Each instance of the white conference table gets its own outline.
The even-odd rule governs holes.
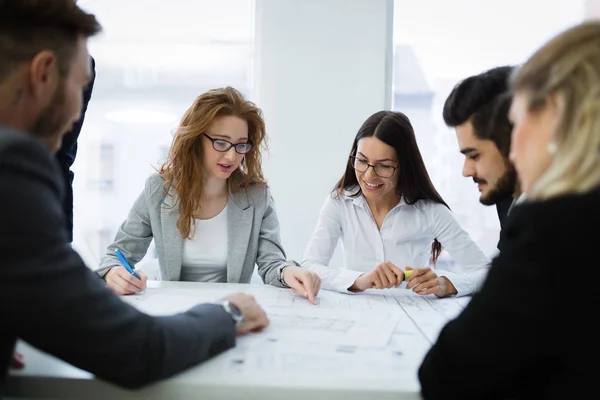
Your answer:
[[[126,390],[98,379],[92,375],[19,341],[17,348],[24,356],[26,366],[22,371],[10,371],[5,394],[8,398],[49,399],[284,399],[420,399],[417,370],[423,357],[447,321],[459,314],[470,298],[438,299],[434,297],[422,297],[404,289],[374,291],[353,295],[321,290],[318,305],[311,305],[303,298],[294,295],[288,290],[265,285],[247,284],[225,284],[149,281],[147,290],[140,295],[122,298],[148,314],[161,315],[182,311],[197,303],[216,300],[236,291],[251,293],[267,312],[272,324],[263,332],[238,338],[236,347],[198,366],[165,380],[138,390]]]

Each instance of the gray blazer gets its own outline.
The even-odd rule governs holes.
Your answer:
[[[282,287],[279,277],[281,268],[287,265],[299,265],[294,261],[287,261],[281,243],[278,218],[268,188],[263,186],[254,186],[235,193],[231,193],[228,212],[228,234],[227,283],[249,283],[256,263],[258,267],[258,272],[264,282],[276,286]],[[144,190],[135,202],[127,218],[120,227],[116,235],[114,243],[110,245],[95,272],[103,277],[110,268],[121,265],[115,254],[116,249],[120,249],[132,266],[138,263],[145,255],[152,240],[154,238],[162,280],[180,281],[184,239],[176,225],[179,216],[176,195],[172,187],[167,195],[164,190],[164,179],[156,173],[147,179]]]

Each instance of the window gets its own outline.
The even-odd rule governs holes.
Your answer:
[[[114,234],[111,230],[107,229],[99,229],[97,233],[97,253],[101,255],[101,256],[105,254],[108,246],[113,242],[114,238]]]
[[[78,178],[87,180],[87,187],[90,192],[100,192],[109,193],[114,189],[115,183],[115,145],[106,143],[94,143],[87,146],[89,151],[85,153],[89,154],[82,163],[86,163],[88,167],[85,175]],[[79,154],[83,154],[82,150]]]
[[[100,169],[99,186],[101,190],[107,191],[111,191],[114,187],[115,154],[115,150],[113,144],[100,144]]]
[[[442,117],[443,105],[453,86],[464,78],[495,66],[520,63],[552,36],[572,25],[581,22],[585,13],[600,15],[600,2],[577,0],[535,0],[531,1],[511,0],[490,3],[473,0],[446,2],[435,0],[412,1],[406,0],[395,0],[394,19],[394,57],[393,108],[407,114],[413,123],[421,151],[435,186],[452,209],[459,221],[487,254],[492,255],[496,251],[499,229],[499,224],[495,207],[487,207],[480,204],[478,192],[472,181],[461,176],[463,157],[459,152],[454,130],[446,127]],[[447,254],[443,254],[440,263],[452,263]]]
[[[164,146],[160,146],[159,157],[159,159],[162,161],[160,162],[167,160],[167,159],[169,155],[170,146],[166,145],[162,145]]]
[[[95,14],[103,26],[103,33],[90,41],[90,52],[96,63],[96,77],[93,93],[78,144],[80,149],[74,164],[74,247],[91,267],[97,264],[120,224],[124,221],[132,205],[143,189],[146,178],[153,173],[165,156],[180,118],[198,95],[212,88],[231,85],[251,97],[252,86],[253,34],[254,4],[252,0],[173,0],[168,2],[159,0],[80,0],[79,4],[85,9]]]

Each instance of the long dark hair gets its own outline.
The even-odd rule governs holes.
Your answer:
[[[360,128],[355,138],[350,152],[350,156],[356,155],[359,140],[366,137],[374,137],[382,141],[395,149],[398,160],[399,166],[395,175],[397,179],[396,193],[403,198],[406,203],[411,205],[420,200],[430,200],[443,205],[449,207],[435,188],[429,176],[417,144],[415,134],[409,119],[406,115],[400,112],[386,111],[380,111],[369,117]],[[362,191],[356,177],[355,171],[349,160],[347,164],[345,173],[335,186],[334,193],[338,198],[342,198],[346,190],[356,190],[350,197],[357,197],[361,195]],[[435,238],[432,247],[430,261],[435,265],[442,250],[442,244]]]

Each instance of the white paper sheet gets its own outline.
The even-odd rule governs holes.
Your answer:
[[[362,385],[378,385],[382,380],[403,377],[405,386],[417,385],[418,381],[413,373],[447,321],[459,314],[467,303],[462,298],[438,299],[434,296],[423,297],[405,289],[372,290],[356,295],[325,291],[319,293],[317,305],[312,305],[304,298],[294,294],[288,289],[280,289],[265,285],[243,286],[243,291],[254,296],[267,313],[271,323],[263,332],[238,338],[236,347],[209,362],[212,366],[203,370],[207,379],[217,382],[228,374],[235,374],[240,383],[250,384],[266,374],[273,377],[283,376],[292,369],[299,382],[313,383],[326,377],[329,384],[337,379],[347,386],[349,377]],[[142,295],[123,297],[125,301],[152,315],[165,315],[184,311],[199,303],[216,301],[240,289],[224,285],[219,287],[147,289]]]
[[[387,345],[398,321],[400,311],[393,303],[389,305],[387,297],[377,296],[350,296],[337,293],[324,291],[320,293],[317,305],[310,304],[304,297],[293,294],[290,290],[259,286],[246,292],[255,296],[256,300],[265,310],[272,324],[262,333],[270,340],[310,343],[323,343],[346,346],[356,346],[380,348]],[[150,315],[167,315],[184,311],[199,303],[216,301],[231,293],[231,290],[210,290],[196,291],[188,289],[149,289],[138,295],[123,297],[124,300]]]

